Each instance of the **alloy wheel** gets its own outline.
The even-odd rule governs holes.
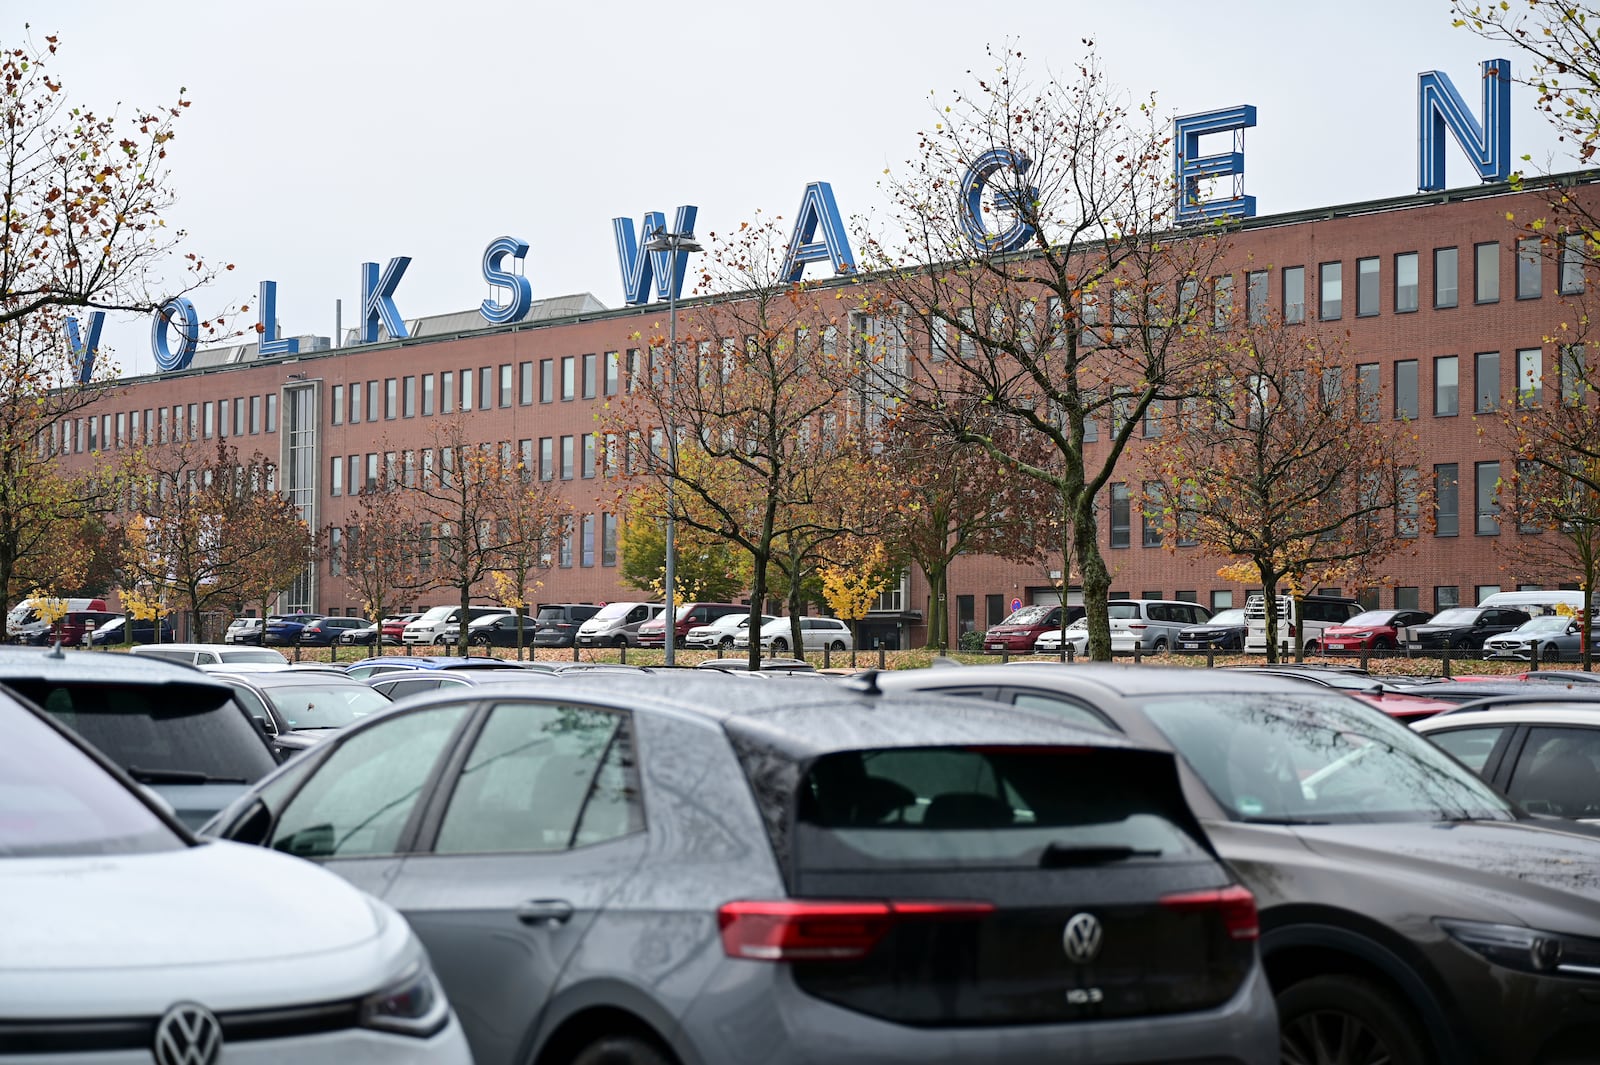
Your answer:
[[[1282,1028],[1280,1052],[1282,1065],[1393,1065],[1395,1058],[1376,1033],[1359,1018],[1346,1012],[1330,1010],[1302,1013]]]

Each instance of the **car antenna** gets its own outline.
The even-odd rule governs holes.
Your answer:
[[[871,695],[882,695],[882,690],[878,684],[878,676],[881,671],[874,667],[866,670],[844,681],[843,686],[861,693]]]

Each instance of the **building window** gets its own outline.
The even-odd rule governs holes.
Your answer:
[[[369,491],[375,491],[379,484],[379,454],[369,452],[366,456],[366,467],[364,488]]]
[[[561,436],[561,479],[566,480],[573,479],[575,468],[575,437],[570,435]]]
[[[558,552],[558,565],[563,568],[571,568],[573,564],[574,544],[574,519],[570,516],[562,518]]]
[[[1434,359],[1435,397],[1434,416],[1453,416],[1459,414],[1459,358],[1455,356],[1441,356]]]
[[[586,479],[593,479],[596,474],[596,437],[592,434],[583,435],[582,452],[581,476]]]
[[[1458,306],[1458,249],[1454,247],[1434,249],[1434,305],[1435,309],[1452,308]]]
[[[472,401],[474,388],[473,383],[473,371],[469,368],[462,368],[459,372],[460,389],[459,410],[466,413],[472,409]]]
[[[1559,279],[1559,290],[1561,295],[1570,295],[1582,293],[1585,287],[1584,271],[1586,255],[1586,238],[1580,234],[1573,234],[1563,238],[1560,256]]]
[[[1530,408],[1538,405],[1542,399],[1542,349],[1538,348],[1520,349],[1516,352],[1517,364],[1517,404],[1519,408]]]
[[[1436,524],[1436,536],[1453,536],[1459,535],[1459,484],[1457,463],[1435,465],[1434,470],[1434,481]]]
[[[620,389],[620,356],[618,351],[609,351],[604,354],[604,395],[613,396],[618,394]]]
[[[211,439],[215,434],[215,402],[209,401],[203,404],[203,421],[202,430],[204,439]],[[117,414],[116,444],[119,448],[125,446],[125,435],[124,418],[123,414]]]
[[[1209,596],[1211,609],[1213,613],[1226,609],[1232,609],[1234,602],[1234,596],[1232,590],[1212,590]]]
[[[1498,242],[1488,242],[1475,245],[1475,302],[1480,304],[1498,302],[1500,277],[1499,248]]]
[[[344,456],[333,456],[330,461],[330,495],[336,497],[342,494],[344,463]]]
[[[554,477],[554,441],[552,437],[544,437],[539,440],[540,454],[539,476],[542,481],[551,481]]]
[[[1527,238],[1518,241],[1517,247],[1516,276],[1516,298],[1520,300],[1540,298],[1541,294],[1541,269],[1542,265],[1541,242],[1539,238]]]
[[[1130,546],[1130,496],[1127,484],[1123,482],[1115,482],[1111,484],[1110,503],[1110,548],[1125,548]]]
[[[526,406],[533,405],[535,382],[533,361],[522,361],[518,366],[519,380],[519,405]]]
[[[1305,319],[1305,268],[1301,266],[1285,267],[1282,272],[1283,304],[1283,322],[1288,323],[1302,323]]]
[[[596,545],[595,538],[596,526],[595,515],[587,514],[581,518],[580,565],[584,567],[594,567],[596,559]]]
[[[1581,404],[1588,388],[1586,374],[1584,345],[1579,344],[1561,346],[1559,350],[1558,373],[1561,402],[1567,407],[1575,407]]]
[[[1498,408],[1501,402],[1500,387],[1500,356],[1498,352],[1481,352],[1475,354],[1475,412],[1482,413],[1492,412]]]
[[[380,412],[383,398],[379,388],[380,382],[373,380],[367,382],[366,388],[368,400],[367,405],[367,422],[377,422],[380,418]]]
[[[554,401],[554,359],[542,359],[540,363],[540,403],[550,403]]]
[[[401,388],[401,413],[403,418],[414,418],[416,414],[416,376],[407,376],[402,379]]]
[[[1145,482],[1143,486],[1142,531],[1142,546],[1149,548],[1162,546],[1164,510],[1163,487],[1160,482]]]
[[[514,405],[515,369],[514,364],[500,364],[499,371],[499,407],[508,408]]]
[[[601,566],[606,567],[613,567],[617,565],[617,517],[612,514],[601,514]]]
[[[435,374],[427,374],[422,376],[421,390],[422,394],[422,408],[421,412],[424,417],[433,415],[435,402]]]
[[[267,393],[265,405],[266,410],[265,419],[265,431],[269,433],[276,432],[277,428],[277,419],[278,397],[277,392]],[[190,405],[190,431],[193,435],[195,416],[194,405]]]
[[[262,397],[254,394],[250,399],[249,434],[254,435],[260,433],[262,417]],[[165,418],[163,418],[163,429],[165,429]]]
[[[576,358],[572,356],[561,357],[561,401],[573,401],[576,396]]]
[[[1475,463],[1475,531],[1477,535],[1498,535],[1500,531],[1498,516],[1500,510],[1497,497],[1499,478],[1499,463],[1495,461]]]
[[[1434,608],[1436,612],[1455,607],[1460,605],[1458,586],[1434,586]]]
[[[1339,320],[1342,316],[1342,263],[1337,262],[1321,263],[1319,269],[1320,286],[1319,309],[1319,318],[1323,321]]]
[[[1270,310],[1269,304],[1270,296],[1270,271],[1251,271],[1246,273],[1246,308],[1247,320],[1251,325],[1266,323]]]
[[[585,399],[596,399],[598,387],[598,362],[596,354],[585,354],[582,358],[582,394]]]
[[[1363,422],[1377,422],[1380,416],[1381,402],[1381,366],[1375,363],[1357,365],[1358,405],[1358,415]]]
[[[440,373],[440,388],[439,413],[444,416],[455,412],[455,377],[453,371],[445,371]]]
[[[334,385],[331,390],[330,413],[330,424],[336,426],[343,424],[344,416],[345,387],[341,385]]]
[[[479,368],[479,385],[478,408],[482,412],[491,409],[494,405],[494,396],[495,376],[493,367],[486,366]],[[509,394],[509,373],[504,381],[505,393]],[[510,405],[508,400],[505,405]]]
[[[1357,317],[1375,316],[1380,312],[1380,259],[1376,257],[1357,259]]]
[[[1408,313],[1418,311],[1418,253],[1413,252],[1395,254],[1394,307],[1395,313]]]
[[[396,378],[389,378],[384,381],[384,420],[394,420],[397,416],[398,398],[398,383]]]
[[[1412,540],[1418,536],[1420,525],[1419,472],[1415,467],[1403,467],[1398,471],[1396,501],[1396,536]]]
[[[1395,414],[1396,419],[1415,420],[1419,415],[1419,385],[1417,360],[1402,360],[1396,362],[1394,368]]]
[[[358,454],[351,454],[349,458],[348,494],[353,497],[358,495],[362,488],[362,457]]]
[[[1420,610],[1420,599],[1419,588],[1415,586],[1399,586],[1394,589],[1394,609]]]
[[[1232,323],[1233,313],[1233,291],[1234,279],[1232,275],[1223,275],[1213,279],[1213,329],[1220,331],[1228,329]],[[1118,312],[1122,293],[1119,291],[1114,302],[1114,321],[1122,316]],[[1119,339],[1126,330],[1119,324],[1114,327]]]

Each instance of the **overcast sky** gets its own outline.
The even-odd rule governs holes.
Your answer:
[[[277,280],[283,333],[332,335],[335,299],[342,299],[347,329],[359,314],[361,262],[414,257],[395,299],[405,318],[473,308],[488,294],[478,266],[486,243],[505,233],[532,244],[525,266],[536,298],[586,291],[613,308],[624,303],[610,219],[698,204],[698,232],[728,229],[759,211],[792,219],[807,181],[829,180],[845,217],[885,215],[884,168],[903,169],[934,106],[985,66],[984,44],[1011,39],[1037,72],[1071,69],[1092,36],[1109,76],[1136,96],[1151,92],[1169,115],[1255,104],[1259,124],[1246,134],[1246,187],[1261,215],[1411,193],[1417,181],[1417,73],[1438,68],[1479,108],[1478,64],[1494,50],[1451,20],[1439,0],[1344,0],[1336,4],[1251,0],[1223,6],[1151,0],[978,6],[952,0],[813,2],[574,3],[278,1],[270,4],[9,0],[2,9],[8,47],[30,22],[35,39],[59,33],[61,50],[51,66],[73,101],[101,109],[118,100],[149,107],[171,102],[181,85],[192,100],[172,152],[179,201],[170,223],[188,229],[192,250],[237,269],[192,297],[202,317],[255,298],[259,280]],[[1536,168],[1570,169],[1525,88],[1513,89],[1512,157],[1532,154]],[[125,372],[153,372],[148,319],[109,318],[104,338]],[[1450,188],[1477,182],[1464,156],[1452,146],[1447,163]]]

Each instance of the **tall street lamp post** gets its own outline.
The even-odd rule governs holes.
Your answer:
[[[665,546],[665,567],[664,580],[666,605],[664,631],[665,666],[675,666],[676,631],[676,605],[675,492],[677,457],[677,436],[670,414],[670,404],[676,400],[677,316],[676,305],[681,261],[688,253],[703,250],[690,232],[670,232],[659,226],[643,247],[649,252],[668,251],[669,274],[667,287],[669,311],[668,381],[669,401],[664,407],[667,414],[665,427],[669,460]]]

